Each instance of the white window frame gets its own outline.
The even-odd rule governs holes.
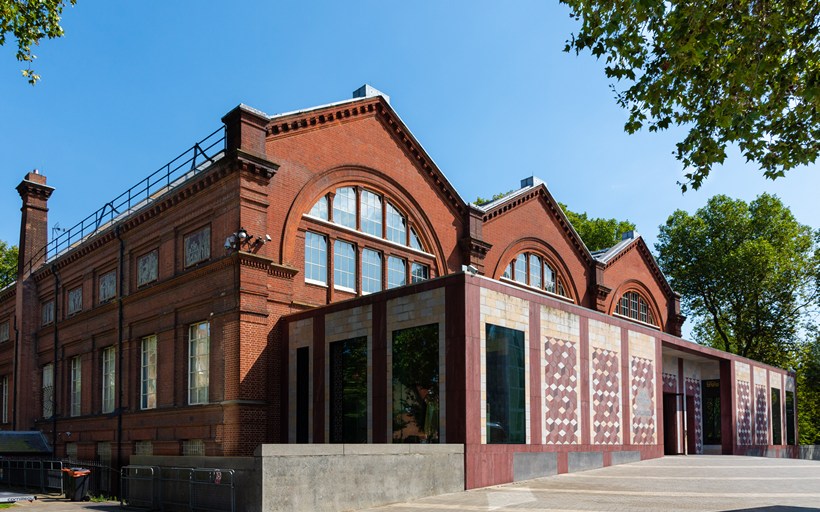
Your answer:
[[[209,400],[209,367],[210,345],[210,323],[206,321],[193,324],[189,326],[188,383],[188,405],[206,404]],[[200,332],[199,327],[204,327],[205,335],[199,336]]]
[[[356,249],[355,244],[338,239],[334,241],[334,288],[353,293],[355,293],[357,281],[356,268]]]
[[[305,239],[305,282],[315,284],[327,286],[327,271],[328,261],[327,257],[328,247],[328,238],[324,235],[306,230]]]
[[[80,416],[82,408],[82,361],[81,356],[76,356],[71,358],[70,363],[70,401],[69,414],[73,417]]]
[[[354,187],[341,187],[336,190],[333,200],[333,222],[340,225],[354,229],[358,229],[357,224],[356,199],[357,194]]]
[[[387,289],[389,289],[404,286],[407,284],[407,263],[405,259],[397,256],[388,256],[387,261]]]
[[[419,283],[430,279],[430,269],[429,265],[417,262],[413,262],[411,266],[411,284]]]
[[[386,218],[387,222],[386,237],[387,240],[407,246],[408,244],[407,235],[408,229],[406,217],[393,204],[387,201]]]
[[[383,290],[382,268],[383,262],[383,256],[381,252],[370,249],[364,249],[362,252],[362,295],[366,294],[378,292]],[[369,257],[374,256],[378,259],[377,263],[369,261]],[[374,268],[376,271],[375,276],[371,275]]]
[[[140,410],[156,409],[157,405],[156,381],[157,375],[157,338],[155,334],[142,338],[141,343],[141,361],[140,384]]]
[[[314,205],[309,212],[308,215],[317,218],[321,219],[326,221],[329,220],[328,201],[327,196],[322,196]]]
[[[102,402],[101,400],[102,413],[110,413],[114,411],[115,407],[116,375],[116,346],[109,346],[102,350]]]
[[[379,237],[383,237],[383,225],[382,221],[383,207],[383,200],[382,196],[371,191],[363,189],[360,194],[360,221],[361,231],[370,235]]]
[[[41,376],[42,374],[42,408],[43,418],[51,418],[54,414],[54,366],[52,362],[42,367]]]

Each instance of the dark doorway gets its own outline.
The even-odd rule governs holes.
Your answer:
[[[720,380],[702,380],[702,417],[703,441],[705,445],[721,445],[721,429]]]
[[[693,396],[686,396],[686,407],[687,425],[686,429],[687,433],[687,437],[686,454],[696,454],[696,433],[695,400]]]
[[[676,394],[670,393],[663,393],[663,400],[664,450],[664,455],[676,455],[680,454],[678,447],[678,438],[679,434],[678,430],[678,398]]]
[[[771,392],[772,433],[773,435],[773,445],[780,445],[782,442],[782,438],[781,434],[782,430],[781,421],[781,409],[780,390],[772,387]]]
[[[309,393],[310,375],[309,366],[310,362],[309,357],[309,347],[302,347],[297,349],[296,354],[296,415],[296,443],[309,443],[309,438],[308,434],[309,428]]]
[[[794,392],[790,391],[786,391],[786,399],[785,403],[786,415],[786,437],[788,445],[796,445],[795,424]]]

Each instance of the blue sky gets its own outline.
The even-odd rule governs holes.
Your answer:
[[[0,50],[0,148],[3,156],[0,173],[0,239],[18,243],[20,201],[14,188],[26,172],[37,167],[57,189],[50,202],[50,222],[68,228],[218,127],[221,116],[241,102],[272,114],[344,99],[365,82],[391,95],[391,103],[466,201],[518,187],[519,179],[533,174],[545,180],[555,197],[577,211],[634,221],[651,246],[655,243],[658,227],[676,207],[692,211],[717,192],[748,200],[765,191],[779,195],[802,223],[820,227],[820,209],[816,204],[820,181],[817,165],[799,169],[775,182],[762,179],[755,165],[746,165],[735,151],[698,192],[681,193],[676,183],[684,173],[671,154],[681,132],[624,134],[625,112],[617,107],[600,63],[590,56],[562,53],[564,42],[577,25],[557,1],[479,2],[265,2],[234,1],[114,2],[81,0],[64,12],[65,38],[44,42],[35,50],[41,83],[32,88],[22,78],[10,43]]]

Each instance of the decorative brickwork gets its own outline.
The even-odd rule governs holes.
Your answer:
[[[752,444],[751,421],[751,399],[750,386],[749,382],[737,380],[736,384],[737,402],[737,444],[743,446],[747,446]]]
[[[577,348],[575,343],[565,340],[547,337],[544,346],[547,364],[545,372],[545,390],[546,394],[545,407],[546,444],[571,444],[576,442],[579,429],[577,414],[578,401],[577,396],[577,390],[578,378],[576,366],[577,354]]]
[[[608,350],[594,348],[592,356],[592,361],[593,417],[592,424],[595,444],[620,444],[619,426],[621,421],[620,414],[619,380],[620,376],[618,354]]]
[[[701,380],[688,377],[686,379],[686,394],[689,396],[693,396],[694,404],[694,411],[690,412],[694,415],[695,441],[695,454],[703,454],[702,400],[701,391]]]
[[[655,412],[654,389],[654,366],[651,360],[638,357],[632,357],[631,370],[632,379],[631,384],[632,408],[632,426],[633,444],[653,444],[655,440]]]
[[[759,445],[768,445],[768,417],[767,394],[767,386],[765,385],[756,384],[755,387],[756,400],[755,419],[755,442]]]
[[[663,393],[677,393],[677,376],[672,374],[664,373],[662,374],[663,384]]]

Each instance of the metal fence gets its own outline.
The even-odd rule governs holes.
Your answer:
[[[188,468],[145,466],[132,465],[123,467],[121,471],[121,505],[125,507],[167,511],[212,512],[234,512],[236,508],[236,496],[235,473],[232,469],[209,468]]]
[[[0,485],[10,488],[36,490],[44,494],[63,494],[63,468],[81,467],[91,470],[89,489],[90,494],[97,495],[113,496],[117,494],[118,480],[113,476],[117,475],[112,468],[98,461],[54,460],[4,458],[0,460]]]

